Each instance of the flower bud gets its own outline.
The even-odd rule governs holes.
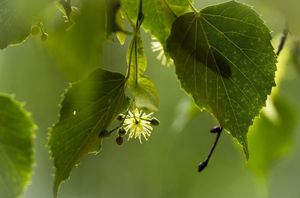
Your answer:
[[[154,118],[152,118],[150,122],[152,125],[157,126],[158,126],[160,122],[159,121],[158,119]]]
[[[121,128],[118,129],[118,134],[121,136],[126,134],[126,130],[125,129],[121,127]]]
[[[118,145],[122,145],[123,143],[123,137],[119,136],[116,138],[116,142]]]
[[[125,115],[123,114],[119,114],[116,119],[119,121],[123,121],[125,117]]]

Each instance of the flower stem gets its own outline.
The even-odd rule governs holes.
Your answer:
[[[188,2],[190,6],[196,14],[197,13],[199,12],[191,2],[192,1],[188,0]]]
[[[219,140],[221,133],[223,129],[222,127],[218,126],[213,128],[209,131],[212,133],[217,133],[217,135],[214,143],[207,157],[204,161],[200,162],[198,166],[198,172],[200,172],[204,170],[206,168],[213,153]]]

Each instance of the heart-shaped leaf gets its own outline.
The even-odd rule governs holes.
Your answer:
[[[0,0],[0,49],[6,48],[9,44],[17,44],[21,42],[27,38],[31,31],[31,26],[33,21],[38,15],[47,2],[46,0],[25,0],[27,1],[19,0]]]
[[[7,198],[15,198],[20,196],[24,191],[28,183],[31,176],[34,159],[33,152],[33,144],[34,130],[35,126],[28,113],[23,109],[22,105],[10,97],[5,95],[0,95],[0,197]]]
[[[272,46],[270,42],[271,36],[269,30],[256,12],[249,7],[243,4],[232,1],[208,7],[199,12],[187,13],[177,18],[172,26],[171,34],[167,42],[167,49],[174,61],[176,68],[176,72],[183,88],[193,97],[195,102],[200,109],[204,109],[212,113],[218,120],[221,126],[231,133],[242,145],[248,159],[247,133],[249,126],[251,126],[254,118],[258,115],[272,89],[275,84],[274,79],[276,68],[276,57]]]
[[[281,97],[277,94],[271,97],[271,99],[265,108],[264,108],[259,117],[256,118],[253,126],[250,127],[249,134],[249,149],[251,153],[251,156],[249,160],[249,166],[255,174],[263,179],[265,179],[273,164],[278,160],[287,154],[290,150],[292,146],[292,138],[297,122],[297,115],[292,106],[288,103]]]
[[[55,168],[54,195],[57,196],[57,193],[60,183],[68,178],[72,169],[86,153],[98,153],[101,148],[101,142],[102,138],[99,138],[99,133],[106,129],[118,113],[122,111],[127,101],[125,95],[125,79],[123,75],[107,71],[101,69],[97,69],[87,78],[79,82],[72,84],[65,94],[61,105],[60,118],[58,122],[49,132],[49,145],[54,161]]]
[[[168,36],[170,32],[171,26],[175,19],[177,15],[183,14],[189,7],[189,2],[181,0],[143,0],[143,11],[145,18],[144,17],[143,27],[147,30],[162,43],[163,47],[165,47]],[[128,13],[131,19],[135,19],[137,15],[138,11],[139,5],[140,0],[121,0],[121,4]]]

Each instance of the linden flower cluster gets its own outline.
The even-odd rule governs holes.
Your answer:
[[[128,140],[132,138],[136,139],[138,138],[140,142],[141,144],[142,142],[142,137],[147,141],[150,136],[153,129],[152,125],[157,125],[160,123],[159,122],[156,118],[152,117],[153,112],[148,114],[145,113],[137,108],[135,108],[134,111],[128,111],[128,112],[124,119],[123,127],[126,132],[127,135],[128,133]]]

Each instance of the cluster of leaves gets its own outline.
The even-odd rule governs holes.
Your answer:
[[[176,73],[183,89],[193,98],[197,108],[210,112],[225,130],[229,132],[242,145],[245,155],[249,157],[247,134],[249,128],[262,109],[275,84],[276,56],[272,47],[270,31],[255,11],[246,5],[233,1],[207,7],[199,11],[194,8],[189,1],[175,0],[155,0],[151,1],[131,0],[120,0],[109,1],[105,4],[94,1],[83,1],[80,9],[80,16],[75,16],[78,10],[71,6],[71,0],[60,0],[56,2],[65,16],[65,24],[49,33],[48,48],[58,60],[64,55],[64,63],[78,72],[84,71],[82,65],[95,65],[103,41],[115,32],[120,42],[124,44],[124,35],[132,34],[127,54],[127,74],[125,75],[98,68],[89,75],[78,82],[72,83],[65,93],[62,100],[59,120],[49,131],[49,147],[55,168],[54,195],[56,196],[61,182],[68,178],[73,167],[88,153],[100,153],[103,137],[99,137],[100,132],[109,128],[116,116],[128,108],[128,98],[125,93],[127,88],[136,107],[153,111],[159,110],[159,98],[155,85],[145,73],[147,66],[140,29],[142,27],[160,42],[167,57],[173,59],[176,69]],[[0,195],[7,197],[15,197],[21,194],[25,187],[31,171],[32,161],[32,142],[34,125],[22,106],[7,96],[0,96],[0,159],[4,162],[0,166],[0,182],[8,186],[0,185]],[[42,9],[48,5],[46,0],[38,2],[34,0],[24,2],[17,0],[0,0],[0,49],[25,41],[33,28]],[[124,31],[124,18],[132,26],[132,31]],[[71,57],[62,53],[67,47],[74,49]],[[282,105],[274,100],[274,104],[279,112]],[[103,21],[94,21],[99,17],[99,13],[106,13],[102,17]],[[252,130],[259,125],[266,125],[267,121],[260,121]],[[38,21],[42,35],[46,35]],[[80,40],[84,34],[87,40]],[[28,13],[25,18],[23,13]]]

